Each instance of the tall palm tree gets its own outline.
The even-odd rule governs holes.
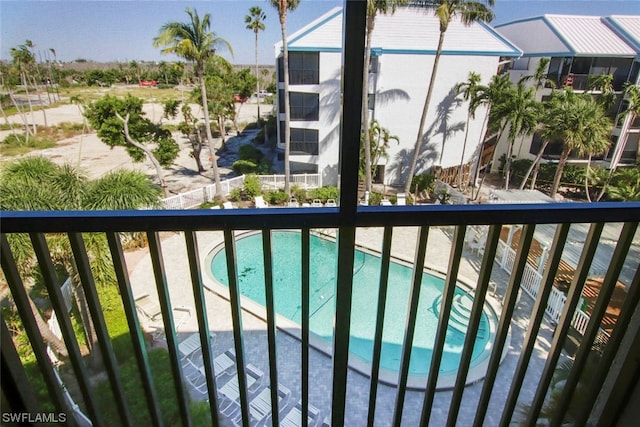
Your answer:
[[[252,30],[255,35],[255,63],[256,85],[257,111],[257,121],[259,124],[261,119],[260,110],[260,82],[258,58],[258,37],[259,31],[265,30],[264,20],[266,19],[266,15],[259,6],[252,6],[249,10],[249,15],[245,15],[245,23],[247,24],[246,28]]]
[[[490,22],[494,16],[488,6],[494,6],[494,0],[473,1],[461,0],[431,0],[429,1],[417,1],[416,4],[433,9],[435,14],[439,20],[439,38],[428,89],[417,134],[414,150],[404,189],[405,193],[409,193],[412,180],[423,143],[423,130],[425,126],[431,100],[435,86],[435,82],[445,34],[451,21],[456,17],[459,16],[463,24],[468,26],[477,21]]]
[[[462,179],[464,159],[468,137],[470,120],[475,117],[475,111],[484,102],[485,98],[483,95],[487,88],[479,84],[481,80],[481,75],[475,72],[470,72],[468,79],[466,82],[459,83],[456,87],[457,92],[462,95],[464,101],[468,102],[468,112],[465,127],[465,133],[458,175],[458,188],[462,189]]]
[[[609,136],[613,125],[601,105],[593,99],[589,93],[580,95],[567,97],[571,101],[560,104],[564,108],[556,110],[554,121],[550,126],[556,139],[562,141],[563,147],[549,197],[555,197],[559,187],[563,170],[572,151],[582,156],[604,152],[610,144]]]
[[[204,73],[205,64],[215,53],[217,47],[224,47],[233,52],[231,45],[224,39],[218,36],[210,30],[210,14],[205,14],[201,19],[196,10],[187,7],[186,11],[191,22],[168,22],[161,27],[159,35],[153,41],[154,47],[164,47],[161,51],[164,55],[172,53],[194,64],[196,76],[200,84],[202,102],[205,124],[205,128],[212,164],[217,199],[223,198],[222,189],[211,130]]]
[[[284,84],[284,95],[285,131],[284,139],[285,147],[284,159],[285,177],[285,186],[284,191],[290,196],[290,166],[289,162],[290,148],[290,112],[289,89],[289,70],[287,36],[286,28],[287,12],[295,10],[299,4],[301,0],[270,0],[271,4],[277,9],[280,23],[283,48],[283,66],[284,74],[283,78]]]
[[[364,166],[365,190],[371,192],[372,190],[372,171],[370,133],[363,130],[369,129],[369,102],[368,98],[369,90],[369,67],[371,52],[372,37],[375,26],[375,19],[379,12],[385,14],[390,12],[393,14],[398,7],[408,4],[408,0],[367,0],[366,42],[363,73],[362,108],[362,123],[361,127],[364,140]]]

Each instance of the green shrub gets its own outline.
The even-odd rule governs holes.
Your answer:
[[[429,193],[433,192],[435,188],[435,184],[436,178],[433,174],[424,173],[424,174],[413,176],[411,184],[411,192],[416,192],[416,185],[417,187],[417,191],[421,192],[425,190]]]
[[[339,197],[339,192],[336,186],[327,186],[326,187],[322,187],[314,189],[308,192],[311,199],[319,199],[323,202],[325,202],[329,199],[337,200]]]
[[[262,188],[261,184],[257,175],[247,175],[244,180],[243,191],[244,195],[250,199],[252,199],[256,196],[262,194]]]
[[[230,191],[229,199],[232,201],[240,201],[242,198],[242,189],[238,188],[235,188]]]
[[[285,203],[289,201],[289,196],[283,190],[279,190],[277,191],[273,191],[266,194],[266,198],[271,205],[280,205]]]
[[[383,199],[383,195],[380,193],[375,192],[371,192],[369,196],[369,205],[372,206],[379,205],[382,199]]]
[[[407,193],[405,198],[407,206],[408,205],[413,205],[414,203],[413,197],[411,193],[408,194]],[[397,205],[397,195],[392,195],[389,199],[390,202],[395,205],[396,203]]]
[[[271,174],[273,171],[272,164],[271,160],[267,159],[268,158],[264,158],[259,162],[256,173],[264,175],[267,174]]]
[[[172,89],[176,86],[172,84],[160,83],[157,85],[157,89]]]
[[[27,153],[33,150],[51,148],[56,146],[55,142],[32,136],[27,141],[24,134],[10,134],[4,138],[0,144],[0,154],[6,156],[14,156]]]
[[[257,171],[258,167],[253,161],[247,160],[239,160],[233,163],[232,167],[235,173],[239,175],[254,173]]]
[[[293,185],[291,188],[291,194],[299,203],[303,203],[307,201],[310,197],[305,189],[301,188],[297,185]]]
[[[263,152],[250,144],[245,144],[240,147],[238,152],[240,160],[247,160],[251,161],[256,164],[258,164],[264,156]]]

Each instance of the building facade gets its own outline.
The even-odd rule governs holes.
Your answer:
[[[390,141],[386,156],[378,160],[377,181],[391,185],[399,185],[405,182],[428,88],[439,37],[439,22],[432,9],[400,8],[392,15],[380,15],[376,18],[369,68],[369,97],[370,117],[398,139]],[[288,38],[291,121],[290,157],[291,171],[322,172],[324,183],[336,183],[338,179],[342,54],[342,8],[335,8]],[[428,171],[434,166],[449,167],[469,162],[479,154],[486,108],[478,108],[466,131],[468,105],[456,91],[456,84],[467,81],[471,71],[481,75],[481,84],[487,84],[498,68],[501,58],[521,55],[519,49],[485,24],[477,23],[467,26],[456,20],[450,24],[446,33],[434,91],[422,137],[424,142],[415,174]],[[284,123],[282,43],[275,45],[275,54],[278,59],[279,100],[278,104],[279,148],[284,149]]]
[[[595,157],[603,166],[634,165],[638,158],[640,127],[640,119],[632,123],[629,115],[622,120],[621,116],[627,105],[622,93],[627,83],[638,84],[640,65],[640,16],[612,16],[608,17],[561,15],[545,15],[515,21],[496,26],[497,31],[522,49],[524,55],[511,63],[509,72],[512,81],[517,82],[523,77],[533,75],[541,59],[548,58],[547,78],[551,83],[537,91],[538,100],[545,100],[555,88],[571,87],[576,92],[593,92],[596,97],[600,92],[591,88],[590,82],[601,75],[611,75],[616,98],[609,114],[616,124],[610,138],[612,143],[608,152]],[[516,139],[513,152],[516,158],[535,158],[542,144],[541,139],[535,135]],[[558,160],[563,145],[557,141],[548,145],[543,158],[549,161]],[[495,171],[498,166],[500,157],[507,152],[507,140],[505,136],[498,143],[494,153],[492,166]],[[573,156],[569,159],[575,163],[586,163],[586,159]],[[534,80],[529,80],[530,86],[535,84]]]

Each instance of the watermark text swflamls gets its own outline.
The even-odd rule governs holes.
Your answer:
[[[6,412],[2,414],[1,419],[3,423],[27,423],[31,424],[42,423],[65,423],[67,420],[67,414],[63,412],[40,412],[36,413],[22,412]]]

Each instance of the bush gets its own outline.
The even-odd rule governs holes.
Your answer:
[[[425,190],[429,193],[433,192],[435,188],[435,183],[436,179],[435,175],[426,173],[425,174],[417,175],[412,178],[411,187],[411,192],[416,192],[416,185],[417,187],[417,191],[421,192]]]
[[[372,206],[379,205],[382,199],[383,199],[383,195],[380,193],[375,192],[371,192],[369,196],[369,205]]]
[[[274,191],[267,193],[266,198],[271,205],[279,205],[284,204],[289,201],[289,196],[282,190],[277,190],[279,191]]]
[[[336,186],[328,186],[326,187],[322,187],[314,189],[309,192],[309,197],[312,199],[319,199],[323,202],[325,202],[329,199],[337,200],[339,197],[339,192]]]
[[[250,199],[252,199],[256,196],[262,194],[262,188],[261,184],[257,175],[247,175],[244,180],[243,191],[244,195]]]
[[[258,167],[256,163],[252,161],[248,160],[239,160],[234,162],[232,166],[233,169],[236,174],[241,175],[246,174],[253,173],[257,172]]]
[[[244,144],[239,149],[239,156],[240,160],[247,160],[251,161],[256,164],[260,162],[264,156],[263,152],[250,144]]]
[[[243,195],[242,193],[242,189],[238,188],[235,188],[230,191],[229,199],[232,201],[238,201],[242,200]]]
[[[57,146],[54,142],[37,137],[31,136],[27,142],[26,137],[22,134],[10,134],[4,138],[0,144],[0,154],[7,156],[14,156],[24,154],[37,149],[44,149]]]
[[[175,88],[175,85],[173,84],[160,83],[157,85],[157,89],[171,89]]]
[[[306,190],[294,184],[291,188],[291,194],[299,203],[303,203],[306,202],[309,197]]]

